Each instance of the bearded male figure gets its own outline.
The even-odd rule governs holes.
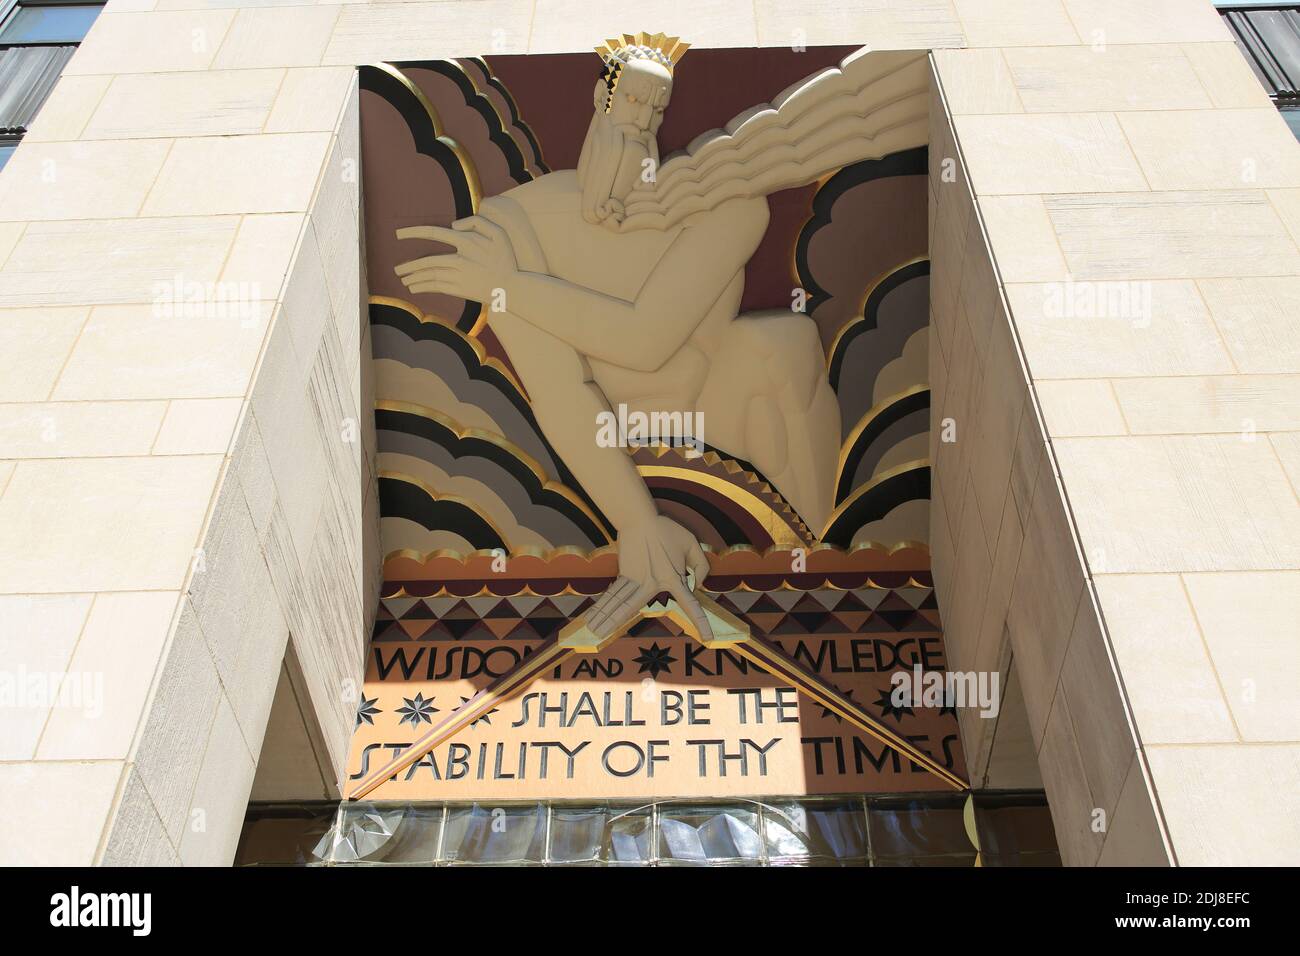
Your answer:
[[[821,530],[831,512],[841,424],[817,329],[809,317],[789,309],[739,314],[745,267],[768,227],[767,193],[809,182],[847,163],[924,143],[926,108],[917,75],[925,61],[914,54],[857,54],[733,120],[660,165],[656,135],[671,97],[673,67],[686,48],[674,38],[640,35],[610,41],[600,50],[605,67],[594,88],[594,110],[577,169],[553,172],[482,202],[476,215],[442,227],[403,228],[398,237],[443,242],[456,251],[417,258],[396,268],[410,291],[442,293],[484,303],[490,324],[527,389],[539,427],[618,531],[619,576],[591,611],[586,624],[597,635],[614,633],[660,591],[672,595],[706,638],[709,625],[688,585],[688,570],[699,583],[709,569],[694,535],[659,513],[627,450],[596,443],[598,416],[624,403],[630,411],[700,414],[711,446],[752,463],[813,529]]]

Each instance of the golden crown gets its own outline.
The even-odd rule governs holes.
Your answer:
[[[671,73],[690,45],[675,37],[670,37],[662,33],[651,34],[641,31],[635,34],[623,34],[621,38],[611,38],[595,48],[595,52],[600,55],[607,69],[621,66],[634,59],[649,59],[662,65]]]

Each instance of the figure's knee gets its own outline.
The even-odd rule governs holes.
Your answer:
[[[806,408],[815,400],[819,386],[826,383],[825,357],[815,323],[807,316],[790,312],[764,312],[738,321],[750,352],[760,357],[773,387],[786,393],[783,398],[799,408]]]
[[[745,445],[752,463],[772,481],[784,473],[788,464],[789,444],[785,417],[777,403],[770,396],[758,394],[751,397],[745,412]]]

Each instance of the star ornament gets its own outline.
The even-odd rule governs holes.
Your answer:
[[[822,718],[833,718],[838,723],[843,723],[843,716],[829,708],[822,706]],[[855,688],[846,692],[840,691],[843,697],[857,704],[857,702],[854,698]]]
[[[892,717],[901,723],[903,716],[916,716],[911,705],[910,695],[903,694],[903,703],[895,704],[893,696],[896,688],[891,687],[882,690],[875,703],[881,714],[882,718]]]
[[[470,729],[481,723],[490,726],[490,717],[498,712],[498,708],[494,708],[484,713],[470,723]],[[462,696],[460,699],[462,707],[472,700],[472,698]]]
[[[375,706],[378,698],[366,698],[363,693],[361,701],[356,714],[356,727],[360,727],[363,722],[370,725],[374,724],[373,716],[384,712]]]
[[[413,727],[423,723],[432,723],[432,715],[440,710],[433,706],[434,698],[424,699],[421,693],[417,693],[414,698],[403,698],[404,704],[395,711],[402,716],[398,725],[409,722]]]
[[[677,659],[671,655],[670,648],[661,648],[656,641],[648,648],[642,646],[638,648],[640,653],[633,661],[639,665],[639,673],[649,673],[652,680],[661,672],[671,673],[671,664],[676,663]]]

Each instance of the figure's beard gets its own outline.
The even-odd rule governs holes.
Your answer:
[[[609,201],[614,199],[620,210],[622,202],[638,184],[645,158],[658,162],[657,143],[653,134],[631,125],[617,126],[598,110],[594,115],[580,156],[577,173],[582,192],[582,213],[585,221],[600,225],[614,214]]]

